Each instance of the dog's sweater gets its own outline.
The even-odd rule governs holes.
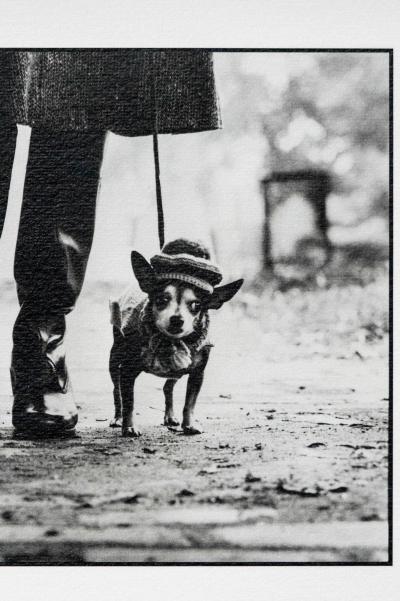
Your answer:
[[[204,314],[200,325],[200,332],[179,340],[172,339],[161,333],[154,325],[150,302],[147,296],[143,297],[134,288],[129,288],[119,299],[110,301],[111,324],[119,330],[126,339],[134,338],[135,344],[139,341],[141,352],[141,357],[145,371],[163,377],[179,377],[188,371],[196,361],[200,350],[207,346],[213,346],[208,338],[209,320],[208,312]]]

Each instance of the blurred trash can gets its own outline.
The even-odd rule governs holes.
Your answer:
[[[288,277],[292,277],[293,269],[297,269],[297,276],[303,271],[305,275],[309,275],[310,271],[318,271],[329,261],[332,251],[332,245],[328,236],[329,223],[327,218],[326,199],[331,190],[331,176],[326,170],[305,170],[273,172],[262,181],[262,185],[265,204],[265,216],[263,236],[263,246],[264,268],[272,272],[276,273],[278,267],[282,274],[287,273]]]

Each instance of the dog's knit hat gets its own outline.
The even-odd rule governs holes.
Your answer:
[[[210,260],[210,254],[206,247],[202,244],[184,239],[178,239],[166,244],[160,253],[153,256],[150,260],[151,265],[155,273],[157,280],[161,280],[172,279],[186,282],[212,294],[215,286],[221,282],[223,276],[219,267]]]

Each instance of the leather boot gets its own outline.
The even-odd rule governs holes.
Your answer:
[[[17,432],[39,436],[50,436],[73,431],[78,419],[77,409],[75,404],[66,366],[64,349],[65,317],[61,315],[50,316],[39,324],[34,317],[25,316],[22,310],[14,328],[14,344],[11,367],[11,378],[14,400],[12,415],[12,422]]]
[[[105,132],[50,132],[32,129],[14,268],[20,311],[14,326],[11,376],[14,399],[12,414],[13,425],[19,433],[45,436],[56,435],[73,430],[78,418],[66,367],[64,346],[65,316],[73,309],[82,287],[94,231],[96,198],[105,136]]]

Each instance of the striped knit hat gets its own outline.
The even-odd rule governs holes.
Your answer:
[[[151,265],[158,280],[163,280],[172,279],[186,282],[212,294],[215,286],[221,282],[223,276],[221,271],[218,266],[211,262],[209,251],[200,243],[195,242],[183,239],[179,239],[165,245],[160,253],[153,256],[150,260]]]

